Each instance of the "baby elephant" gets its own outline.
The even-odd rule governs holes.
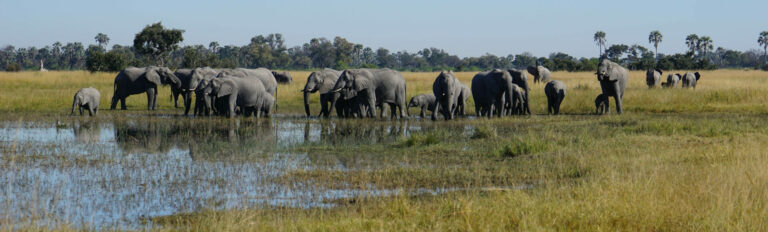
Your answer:
[[[545,87],[545,93],[547,97],[548,103],[548,113],[552,113],[556,115],[559,114],[559,110],[561,103],[565,97],[566,93],[566,86],[560,81],[554,80],[547,83]]]
[[[606,105],[607,100],[605,95],[603,94],[599,94],[595,99],[596,114],[601,115],[609,112],[609,108],[607,104]]]
[[[420,117],[424,118],[425,117],[425,113],[427,109],[433,109],[437,103],[436,98],[433,94],[422,94],[412,97],[408,105],[408,109],[411,107],[419,107],[420,109]]]
[[[75,108],[78,108],[81,116],[83,115],[83,108],[88,108],[89,116],[93,116],[97,114],[100,101],[100,92],[96,89],[92,87],[87,87],[89,88],[84,88],[78,91],[74,96],[74,98],[71,113],[70,115],[73,115],[75,111]]]

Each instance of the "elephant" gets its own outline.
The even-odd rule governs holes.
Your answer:
[[[528,65],[527,70],[530,74],[534,76],[534,83],[539,83],[537,82],[546,83],[551,80],[551,74],[550,70],[543,66],[537,65],[539,66],[529,66]]]
[[[524,71],[516,69],[509,69],[508,71],[512,77],[512,83],[520,87],[524,90],[524,99],[522,107],[523,111],[519,113],[527,114],[531,114],[529,104],[530,106],[529,99],[529,94],[530,88],[527,82],[528,77]],[[547,78],[549,78],[549,72],[547,69]],[[546,69],[540,66],[541,68]]]
[[[271,113],[271,108],[274,103],[274,99],[266,90],[260,80],[253,78],[247,78],[228,76],[223,76],[212,80],[206,89],[204,93],[215,96],[218,99],[225,100],[227,103],[224,115],[231,118],[235,116],[236,107],[239,107],[241,113],[246,116],[253,114],[257,117],[261,117],[263,112]]]
[[[475,105],[475,111],[478,116],[483,117],[481,116],[491,117],[491,114],[495,112],[499,118],[501,117],[503,109],[502,107],[505,101],[512,103],[515,96],[515,88],[510,74],[506,71],[498,69],[494,69],[495,70],[481,72],[475,75],[472,80],[471,86],[471,90]]]
[[[78,90],[74,96],[71,112],[70,116],[74,114],[76,107],[79,111],[81,116],[84,114],[83,110],[84,108],[88,109],[89,116],[93,116],[97,115],[100,102],[100,92],[96,89],[92,87],[87,87],[89,88],[85,88]]]
[[[436,99],[437,104],[434,105],[430,108],[432,112],[431,119],[436,121],[438,112],[440,112],[446,120],[452,119],[455,111],[458,106],[461,95],[462,84],[456,77],[452,71],[443,71],[438,76],[433,83],[433,93]]]
[[[292,77],[290,73],[288,72],[283,71],[283,72],[272,71],[272,73],[278,83],[283,84],[288,84],[292,83]]]
[[[404,78],[399,72],[386,68],[384,69],[349,69],[342,72],[333,88],[333,92],[339,92],[344,88],[354,91],[356,96],[361,97],[365,100],[362,105],[367,108],[368,113],[367,117],[374,117],[377,105],[381,103],[382,109],[385,103],[389,105],[392,118],[398,117],[403,118],[407,117],[406,100],[406,83]],[[350,94],[342,92],[342,96],[346,95]]]
[[[663,72],[659,69],[656,69],[652,70],[647,70],[646,75],[646,81],[648,88],[653,88],[660,83],[660,80]]]
[[[223,70],[219,73],[217,77],[225,76],[246,77],[251,77],[259,79],[262,83],[267,92],[275,98],[275,102],[277,102],[277,82],[274,76],[270,70],[263,68],[250,69],[240,68],[228,70]],[[277,104],[274,109],[276,110]]]
[[[674,73],[676,74],[670,74],[667,76],[667,80],[666,82],[661,84],[663,87],[670,88],[674,88],[680,80],[681,79],[681,75],[678,73]]]
[[[607,104],[607,98],[604,94],[600,93],[595,99],[596,114],[599,114],[597,115],[608,113],[609,109]]]
[[[525,93],[526,91],[521,87],[515,84],[512,84],[513,90],[513,96],[512,101],[504,101],[503,108],[503,115],[513,115],[511,114],[521,115],[526,113],[525,108],[525,104],[526,98]],[[503,97],[502,100],[506,100],[506,97]]]
[[[178,108],[178,96],[182,94],[182,101],[184,101],[186,94],[190,94],[189,93],[185,91],[184,86],[188,85],[189,80],[190,81],[192,69],[177,69],[174,73],[176,76],[181,82],[181,87],[171,86],[171,97],[175,108]]]
[[[419,107],[420,109],[420,117],[424,119],[426,110],[434,110],[435,108],[439,108],[436,98],[434,94],[421,94],[415,96],[411,98],[407,107],[410,109],[410,107]]]
[[[304,104],[305,112],[308,117],[310,116],[309,101],[309,94],[312,93],[319,92],[321,109],[320,115],[324,117],[329,117],[336,103],[337,99],[339,99],[339,93],[332,92],[337,80],[342,72],[327,68],[320,71],[312,72],[308,77],[304,88],[302,91],[304,95]]]
[[[622,101],[628,79],[628,71],[622,66],[607,59],[603,59],[600,63],[596,74],[601,86],[602,92],[605,96],[604,100],[605,100],[606,107],[609,107],[609,97],[614,97],[618,114],[623,114]]]
[[[564,83],[560,81],[556,80],[552,80],[545,85],[545,92],[548,102],[547,106],[548,110],[548,113],[551,113],[555,115],[559,115],[560,106],[566,95],[566,87]]]
[[[471,89],[466,85],[462,83],[461,84],[461,90],[458,103],[458,107],[457,107],[455,115],[462,116],[466,115],[465,114],[465,110],[466,102],[469,98],[471,94]]]
[[[698,81],[700,79],[701,75],[697,72],[691,73],[692,72],[687,72],[682,76],[681,81],[681,87],[684,88],[689,88],[691,87],[695,89]]]
[[[211,97],[204,94],[204,89],[210,82],[213,79],[223,70],[214,69],[209,67],[200,67],[192,70],[190,76],[190,80],[186,84],[182,81],[183,85],[182,89],[187,89],[187,91],[195,91],[195,100],[194,115],[209,115],[209,112],[214,109],[208,109],[205,102],[207,97]],[[191,107],[191,97],[189,94],[184,97],[186,97],[184,102],[185,106],[185,115],[187,115]]]
[[[161,85],[171,84],[177,87],[181,85],[180,81],[171,70],[166,67],[149,66],[149,67],[140,68],[136,67],[128,67],[119,72],[114,81],[114,92],[110,109],[115,110],[118,100],[121,102],[121,109],[126,110],[125,100],[128,96],[146,92],[148,100],[148,109],[153,110],[157,109],[156,99],[157,97],[157,88]]]

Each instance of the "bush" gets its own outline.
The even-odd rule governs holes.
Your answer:
[[[513,158],[522,155],[529,155],[545,151],[549,148],[549,142],[542,140],[528,138],[530,139],[519,139],[511,144],[507,144],[497,151],[497,156],[505,158]]]
[[[493,128],[489,126],[479,126],[475,128],[474,132],[471,137],[473,139],[478,139],[495,137],[497,134],[495,128]]]
[[[21,67],[18,63],[13,63],[6,66],[5,71],[12,72],[16,72],[21,71],[22,68]]]

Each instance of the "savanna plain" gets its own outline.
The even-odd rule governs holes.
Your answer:
[[[613,99],[610,115],[595,115],[594,99],[601,91],[593,72],[554,72],[552,77],[567,84],[567,94],[558,116],[547,115],[543,84],[531,84],[531,115],[475,119],[471,97],[467,109],[469,116],[449,121],[421,119],[413,108],[409,119],[325,119],[305,117],[301,92],[308,72],[292,72],[294,83],[279,86],[277,113],[268,119],[182,116],[183,110],[173,107],[168,87],[161,87],[156,111],[146,111],[146,94],[128,97],[128,110],[108,110],[115,73],[61,72],[0,73],[0,230],[41,230],[64,231],[86,230],[305,231],[519,231],[560,230],[604,231],[768,231],[768,73],[750,70],[704,70],[696,89],[646,87],[644,72],[631,71],[624,101],[625,113],[616,116]],[[69,116],[74,92],[89,85],[101,90],[101,104],[98,117]],[[431,92],[432,82],[438,73],[404,73],[408,97]],[[457,77],[468,86],[474,73],[459,72]],[[312,114],[319,113],[318,95],[312,97]]]

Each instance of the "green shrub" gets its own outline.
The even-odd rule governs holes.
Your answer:
[[[500,149],[498,150],[497,155],[504,158],[513,158],[522,155],[529,155],[545,151],[549,148],[549,142],[542,140],[529,138],[527,139],[518,139],[512,143],[505,145]]]

